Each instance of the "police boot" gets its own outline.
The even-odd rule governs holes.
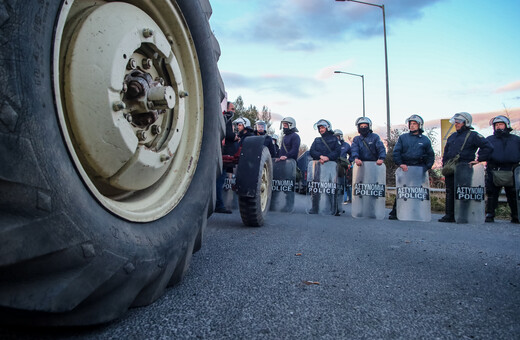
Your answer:
[[[493,223],[494,221],[494,217],[493,215],[488,213],[489,214],[486,214],[485,222],[488,223]]]

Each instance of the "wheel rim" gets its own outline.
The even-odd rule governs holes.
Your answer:
[[[203,101],[201,77],[195,47],[180,10],[167,0],[130,3],[78,0],[65,2],[60,14],[56,32],[54,54],[54,84],[58,115],[65,141],[81,177],[99,202],[113,213],[129,221],[146,222],[156,220],[174,209],[186,192],[196,170],[202,142],[203,118]]]
[[[268,169],[267,162],[263,164],[261,181],[260,190],[261,209],[263,213],[266,210],[269,192],[268,194],[268,187],[270,183],[268,176],[269,172]]]

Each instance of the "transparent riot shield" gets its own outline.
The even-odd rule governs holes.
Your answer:
[[[514,171],[514,176],[516,195],[515,194],[516,199],[516,202],[518,209],[517,211],[520,212],[520,167],[517,167]]]
[[[396,178],[396,200],[397,219],[404,221],[422,221],[427,222],[431,221],[431,206],[429,180],[428,172],[421,166],[409,166],[406,172],[399,168],[397,169],[395,174]]]
[[[338,211],[338,198],[339,193],[337,181],[337,164],[333,160],[322,164],[318,161],[312,161],[308,163],[307,174],[307,206],[306,211],[310,214],[335,215]]]
[[[296,161],[293,159],[289,159],[285,160],[273,161],[273,171],[272,192],[270,208],[271,211],[288,212],[293,212],[294,208],[295,197]]]
[[[386,166],[383,164],[379,166],[374,162],[366,161],[360,166],[354,165],[353,171],[352,202],[351,213],[354,218],[367,218],[384,219],[385,215],[386,178]]]
[[[456,223],[483,223],[485,219],[485,183],[484,166],[480,164],[472,166],[467,163],[461,163],[457,165],[455,172],[454,186],[455,194],[455,217]]]
[[[236,182],[236,177],[235,173],[236,171],[236,167],[233,168],[233,173],[228,173],[224,182],[223,189],[223,202],[226,209],[233,210],[238,209],[238,197],[235,191],[233,190]]]

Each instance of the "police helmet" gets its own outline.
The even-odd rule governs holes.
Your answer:
[[[324,119],[320,119],[317,123],[314,124],[314,129],[317,130],[319,126],[323,126],[326,127],[327,131],[332,131],[332,127],[330,122],[329,121]]]
[[[334,131],[334,135],[337,136],[341,136],[339,137],[343,138],[343,132],[339,129],[335,129]]]
[[[360,117],[356,119],[356,120],[355,124],[358,128],[360,124],[368,124],[370,130],[372,130],[372,124],[371,120],[367,117]]]
[[[409,128],[409,124],[411,121],[415,121],[419,126],[419,130],[421,130],[423,129],[424,121],[419,115],[415,114],[414,114],[407,118],[405,122]]]
[[[258,126],[263,126],[263,130],[266,131],[267,131],[267,126],[266,122],[262,120],[257,120],[255,124],[255,127],[258,131]]]
[[[249,119],[244,117],[240,117],[233,121],[233,123],[234,125],[243,124],[244,128],[251,128],[251,125]]]
[[[272,137],[273,140],[278,140],[279,138],[277,134],[273,134]]]
[[[454,124],[457,122],[464,122],[467,127],[471,127],[472,122],[472,118],[470,114],[466,112],[462,112],[458,113],[455,113],[454,116],[448,121],[452,124]]]
[[[495,131],[495,124],[498,123],[505,123],[507,129],[511,130],[511,124],[509,118],[505,117],[507,116],[500,115],[491,119],[489,124],[494,127],[493,128]]]
[[[283,129],[283,124],[284,122],[288,124],[289,129],[295,129],[295,131],[299,131],[296,128],[296,121],[291,117],[286,117],[282,119],[280,125],[280,129]]]

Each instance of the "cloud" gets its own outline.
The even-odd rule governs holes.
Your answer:
[[[489,112],[472,114],[473,121],[473,125],[477,126],[478,128],[483,129],[489,127],[489,123],[491,119],[499,115],[504,115],[508,117],[513,125],[520,123],[520,108],[511,108],[513,109],[500,110]]]
[[[314,89],[320,81],[314,78],[308,77],[303,77],[289,76],[277,74],[266,74],[258,76],[247,76],[240,74],[229,72],[222,72],[221,74],[227,89],[234,89],[247,88],[252,89],[257,92],[273,92],[282,93],[288,96],[299,98],[312,95]]]
[[[513,91],[518,90],[520,89],[520,81],[516,81],[511,83],[510,83],[495,90],[495,93],[500,93]]]
[[[235,37],[240,36],[241,40],[259,43],[274,44],[281,49],[311,51],[317,49],[320,44],[326,44],[348,35],[359,39],[382,34],[383,25],[381,9],[375,7],[354,3],[319,0],[248,0],[248,4],[256,9],[254,15],[248,16],[247,21],[241,18],[241,25],[231,25],[222,28],[229,30],[223,33]],[[384,1],[387,29],[391,35],[391,26],[400,20],[410,21],[420,19],[425,8],[443,0],[400,0]]]
[[[320,80],[325,80],[330,78],[334,75],[334,71],[339,70],[337,71],[347,70],[352,64],[352,60],[347,60],[336,64],[325,67],[319,70],[316,75],[316,78]]]

